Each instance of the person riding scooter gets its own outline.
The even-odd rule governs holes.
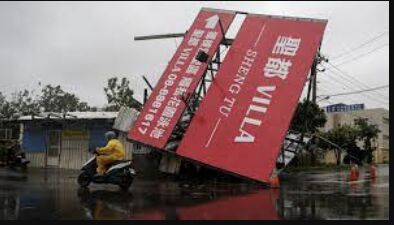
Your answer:
[[[12,168],[19,167],[23,169],[23,170],[27,169],[27,164],[31,162],[27,160],[26,161],[26,156],[24,152],[21,149],[21,147],[18,140],[9,140],[9,146],[7,146],[6,163],[8,167]]]
[[[98,155],[96,158],[97,166],[97,172],[98,176],[100,176],[104,175],[109,165],[115,161],[119,160],[123,160],[125,157],[125,152],[124,148],[122,144],[119,140],[116,139],[116,135],[114,131],[109,131],[105,133],[105,135],[107,142],[107,146],[103,147],[96,148],[96,153],[97,151]]]

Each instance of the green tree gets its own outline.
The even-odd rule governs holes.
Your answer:
[[[41,89],[41,93],[35,96],[33,91],[25,90],[14,92],[11,96],[10,102],[6,98],[1,92],[0,95],[0,118],[5,119],[14,119],[19,116],[26,115],[37,115],[40,111],[49,112],[62,112],[85,111],[90,111],[91,107],[86,102],[82,102],[75,94],[69,93],[63,90],[60,85],[54,86],[50,85],[46,85]],[[96,111],[98,110],[94,108]]]
[[[6,98],[0,91],[0,120],[10,119],[14,117],[17,111],[16,110],[9,101],[8,102]]]
[[[138,109],[141,109],[141,104],[133,98],[134,91],[130,88],[130,81],[126,78],[124,77],[119,81],[117,77],[113,77],[107,80],[107,87],[104,87],[104,91],[106,95],[107,99],[108,105],[105,109],[107,111],[117,111],[123,106],[130,107]]]
[[[6,100],[5,97],[5,95],[4,97],[1,91],[0,93],[0,107],[4,104]]]
[[[36,114],[39,112],[39,104],[37,100],[37,96],[33,96],[33,92],[30,91],[25,89],[25,90],[17,92],[13,97],[12,103],[14,104],[14,105],[18,110],[21,115]]]
[[[358,131],[354,126],[346,125],[347,124],[343,125],[337,126],[330,130],[326,132],[321,133],[320,136],[321,136],[325,139],[339,146],[341,149],[338,149],[337,147],[323,140],[319,140],[319,147],[323,149],[334,149],[336,154],[336,158],[337,164],[338,165],[342,162],[340,162],[342,151],[340,150],[342,149],[352,152],[354,156],[353,157],[361,157],[353,150],[357,148],[356,143],[358,136]],[[360,158],[358,159],[360,162]]]
[[[298,104],[289,129],[303,133],[308,133],[313,134],[317,132],[319,128],[324,127],[327,120],[324,110],[320,108],[317,104],[310,101],[304,100]],[[316,156],[317,144],[309,145],[308,144],[307,149],[310,153],[311,164],[315,166],[316,160]],[[315,143],[312,139],[311,143]]]
[[[34,96],[33,92],[31,92],[25,89],[26,90],[18,91],[12,93],[11,98],[8,102],[4,95],[0,95],[0,117],[4,118],[5,119],[15,119],[23,115],[36,115],[39,111],[39,104],[37,98],[37,96]]]
[[[317,132],[319,128],[324,127],[325,123],[326,123],[327,119],[326,115],[323,109],[320,108],[317,104],[312,102],[305,99],[304,98],[303,102],[298,103],[298,105],[291,123],[290,128],[292,130],[304,133],[313,133]]]
[[[371,163],[373,158],[373,154],[372,153],[376,149],[372,147],[372,141],[375,141],[381,131],[380,130],[376,124],[371,124],[369,123],[367,118],[358,118],[354,120],[358,135],[358,139],[364,143],[364,149],[366,153],[366,157],[367,163]]]
[[[55,86],[47,85],[42,88],[39,102],[40,106],[46,112],[64,112],[85,111],[89,111],[90,109],[89,105],[85,102],[81,102],[79,98],[75,94],[69,93],[63,90],[60,85]]]

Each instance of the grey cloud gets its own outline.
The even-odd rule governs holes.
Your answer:
[[[107,78],[114,76],[125,76],[130,79],[137,98],[141,100],[144,83],[140,76],[145,75],[155,84],[176,49],[176,42],[180,43],[180,39],[159,40],[140,42],[133,41],[133,36],[186,31],[201,7],[221,8],[258,13],[308,17],[325,18],[329,20],[323,44],[322,51],[329,56],[335,55],[352,48],[384,31],[389,30],[389,2],[383,2],[180,2],[0,2],[0,91],[8,93],[18,88],[35,87],[39,80],[44,83],[61,84],[67,89],[75,92],[84,100],[94,105],[101,105],[105,103],[105,97],[102,90]],[[368,85],[375,86],[389,83],[389,48],[387,47],[373,53],[359,60],[341,66],[342,69]],[[364,102],[370,107],[388,107],[388,105],[364,98],[361,94],[345,98],[332,99],[347,103]],[[335,93],[343,90],[338,86],[322,83],[327,77],[321,79],[322,87]],[[383,43],[389,43],[388,35],[372,45],[373,47]],[[388,97],[388,89],[380,92]],[[369,49],[365,48],[361,53]]]

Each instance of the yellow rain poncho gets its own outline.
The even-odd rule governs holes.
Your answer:
[[[109,141],[105,147],[99,148],[96,150],[100,153],[99,154],[96,159],[97,165],[98,165],[97,170],[98,175],[102,175],[106,172],[108,165],[117,160],[123,160],[125,157],[125,152],[124,148],[122,144],[119,140],[115,139],[113,139]]]

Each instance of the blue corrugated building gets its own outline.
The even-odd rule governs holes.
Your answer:
[[[18,119],[21,125],[20,140],[27,157],[31,162],[30,166],[35,167],[54,167],[74,169],[79,169],[86,160],[92,156],[88,149],[106,145],[106,141],[104,135],[106,131],[111,130],[118,112],[71,112],[66,114],[54,113],[44,113],[39,116],[24,116]]]

